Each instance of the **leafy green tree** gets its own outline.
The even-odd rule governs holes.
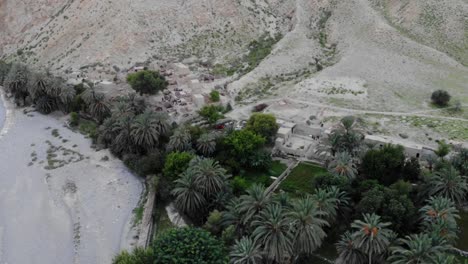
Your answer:
[[[429,187],[430,187],[429,191],[430,195],[438,195],[446,197],[451,199],[457,204],[461,204],[465,201],[468,190],[468,185],[467,180],[465,176],[461,176],[457,170],[451,166],[449,168],[445,168],[440,171],[436,172],[430,179]]]
[[[219,102],[220,100],[220,93],[218,91],[214,90],[210,92],[210,98],[212,102]]]
[[[166,157],[166,159],[164,165],[163,173],[166,178],[172,181],[178,178],[188,167],[191,160],[195,157],[193,154],[186,152],[170,152]]]
[[[345,232],[341,237],[340,241],[335,245],[338,253],[338,257],[335,261],[335,264],[347,264],[351,263],[356,264],[362,264],[366,263],[366,255],[357,247],[352,235],[350,232]]]
[[[173,229],[163,234],[157,238],[153,245],[155,256],[155,263],[162,264],[171,264],[175,263],[182,264],[204,264],[208,263],[213,264],[224,264],[228,262],[228,258],[225,253],[225,249],[223,243],[212,236],[208,232],[198,228],[186,227],[188,228],[183,228]]]
[[[330,225],[324,218],[326,217],[326,213],[320,210],[317,206],[314,200],[310,197],[305,197],[295,202],[291,211],[288,215],[292,226],[293,244],[293,248],[296,256],[303,254],[308,255],[312,254],[315,250],[321,246],[326,234],[323,229],[325,227]]]
[[[355,220],[352,224],[351,227],[355,230],[352,236],[354,245],[357,249],[358,248],[368,256],[368,263],[372,264],[372,257],[376,255],[384,253],[387,249],[390,243],[391,231],[388,227],[392,224],[387,222],[382,222],[380,216],[373,214],[364,214],[363,217],[364,217],[363,221],[359,220]]]
[[[256,244],[251,238],[247,237],[243,237],[239,240],[236,240],[235,244],[232,249],[230,253],[230,264],[259,264],[263,263],[260,245]]]
[[[395,182],[400,179],[402,175],[402,171],[405,164],[405,159],[404,150],[402,146],[385,145],[383,148],[377,150],[373,149],[368,151],[365,155],[362,160],[361,169],[363,174],[369,179],[375,179],[387,186]]]
[[[419,180],[420,180],[421,170],[421,166],[418,159],[419,158],[413,157],[406,161],[405,162],[402,173],[405,180],[411,182],[415,182]]]
[[[293,239],[290,230],[290,222],[281,206],[277,204],[270,204],[256,216],[254,221],[252,223],[254,230],[252,234],[256,243],[261,246],[261,247],[266,259],[270,261],[274,261],[278,263],[282,263],[286,259],[291,256],[292,251]]]
[[[256,151],[248,158],[247,164],[248,166],[254,169],[261,170],[265,170],[269,169],[273,161],[272,159],[271,152],[265,149],[261,149]]]
[[[409,264],[436,263],[439,254],[443,253],[450,249],[450,247],[444,240],[441,244],[438,239],[434,239],[434,238],[427,234],[415,234],[417,235],[406,236],[405,239],[401,239],[400,242],[403,245],[391,248],[391,255],[388,260],[392,264]]]
[[[278,124],[277,124],[275,116],[271,114],[255,113],[251,115],[251,116],[247,122],[245,129],[246,127],[246,129],[251,131],[258,135],[262,136],[267,139],[272,139],[276,134],[279,128]]]
[[[147,248],[146,249],[137,247],[130,253],[127,251],[123,251],[113,258],[112,263],[113,264],[145,264],[154,263],[155,258],[154,251],[151,247]]]
[[[168,84],[164,76],[160,75],[160,73],[155,71],[144,70],[134,73],[127,75],[127,81],[133,89],[141,95],[144,94],[154,94],[167,88]]]
[[[238,159],[243,163],[247,163],[248,159],[254,154],[256,150],[262,147],[265,143],[265,138],[254,133],[254,132],[247,130],[238,130],[240,131],[235,131],[225,138],[225,144],[229,149],[234,157]]]
[[[224,116],[222,113],[224,109],[222,106],[212,105],[209,105],[202,107],[198,112],[200,116],[204,117],[209,123],[213,124],[220,119],[224,117]]]
[[[337,176],[344,177],[348,178],[350,180],[354,180],[357,174],[357,169],[355,166],[352,156],[346,152],[340,152],[335,155],[335,156],[330,163],[328,167],[329,171],[333,174]]]
[[[442,90],[437,90],[433,92],[431,96],[431,99],[433,103],[439,106],[446,106],[449,102],[451,98],[450,94],[446,91]]]
[[[383,185],[372,189],[364,193],[363,197],[356,207],[357,211],[361,213],[374,213],[380,215],[384,221],[392,222],[394,229],[400,233],[405,233],[413,230],[417,216],[414,204],[408,196],[398,193],[398,191],[383,187]]]

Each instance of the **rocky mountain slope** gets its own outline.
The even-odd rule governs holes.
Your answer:
[[[112,74],[145,61],[172,59],[178,61],[192,57],[201,58],[223,67],[242,60],[250,42],[263,36],[281,34],[281,40],[272,47],[272,52],[256,68],[239,78],[229,86],[232,95],[240,101],[260,99],[264,97],[285,96],[346,107],[393,110],[405,110],[427,108],[427,99],[431,91],[442,88],[447,90],[463,103],[468,102],[468,68],[468,4],[466,0],[205,0],[139,0],[135,1],[115,0],[104,1],[88,0],[0,0],[0,57],[9,60],[19,60],[35,65],[45,66],[56,72],[71,72],[79,70]]]

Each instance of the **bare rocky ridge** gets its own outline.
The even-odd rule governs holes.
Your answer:
[[[284,32],[288,29],[289,21],[287,14],[293,10],[293,1],[267,0],[215,0],[191,1],[184,0],[168,1],[162,0],[152,1],[148,0],[132,1],[117,0],[111,1],[78,0],[58,1],[43,0],[35,1],[22,1],[0,0],[0,31],[4,35],[0,39],[0,56],[12,56],[19,49],[23,51],[22,59],[30,63],[35,63],[48,66],[55,70],[59,69],[63,70],[91,66],[105,66],[108,71],[114,65],[120,68],[131,67],[136,63],[159,57],[188,57],[192,55],[215,58],[233,53],[261,34]]]

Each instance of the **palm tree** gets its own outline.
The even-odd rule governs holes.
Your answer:
[[[357,170],[353,162],[353,158],[349,153],[345,152],[338,152],[330,163],[328,167],[331,173],[335,175],[345,177],[349,179],[350,180],[354,180],[357,174]]]
[[[430,180],[430,195],[440,195],[451,199],[457,204],[462,204],[465,199],[468,192],[468,185],[467,180],[465,176],[461,176],[458,172],[454,167],[450,166],[449,168],[445,168],[440,171],[435,173],[433,177]]]
[[[235,230],[235,232],[239,237],[243,234],[244,228],[243,221],[243,213],[241,209],[241,199],[237,197],[234,197],[228,204],[226,207],[226,211],[223,212],[223,214],[222,225],[226,227],[229,226],[234,226]]]
[[[60,100],[62,103],[62,108],[65,112],[69,112],[70,108],[70,104],[71,104],[76,95],[76,91],[73,87],[69,86],[65,86],[61,89],[60,94]]]
[[[439,219],[447,222],[456,224],[456,219],[459,219],[460,217],[453,201],[447,198],[443,197],[432,197],[427,200],[427,205],[426,205],[420,209],[420,213],[422,214],[422,218],[424,222],[432,223]]]
[[[417,235],[406,236],[406,238],[400,240],[402,246],[398,246],[391,249],[391,255],[388,259],[391,264],[412,264],[433,263],[437,260],[437,256],[441,253],[447,251],[450,247],[446,243],[440,244],[435,240],[428,234],[415,234]]]
[[[336,196],[335,198],[335,193],[331,192],[331,189],[322,189],[318,188],[312,196],[313,201],[314,201],[318,209],[323,212],[326,213],[326,219],[333,222],[337,214],[338,204],[338,200]]]
[[[113,128],[113,132],[117,135],[113,141],[111,146],[111,150],[118,155],[127,153],[131,153],[134,149],[134,142],[131,134],[133,122],[133,117],[129,116],[123,116],[117,120]]]
[[[452,254],[440,253],[442,254],[438,254],[433,264],[458,264],[459,262],[456,257],[456,256]]]
[[[159,134],[164,136],[168,135],[171,129],[171,127],[169,123],[169,118],[167,114],[163,112],[154,112],[153,116],[156,127],[159,133]]]
[[[111,114],[111,111],[109,106],[103,94],[95,93],[94,98],[89,104],[89,111],[92,116],[99,122],[101,122]]]
[[[131,135],[135,144],[140,147],[146,151],[148,151],[156,147],[159,142],[159,137],[160,135],[154,117],[153,112],[149,111],[145,111],[145,112],[135,117],[135,119],[132,125]]]
[[[252,239],[247,237],[243,237],[239,240],[236,240],[235,244],[232,249],[229,255],[231,264],[262,264],[262,256],[261,252],[260,245],[254,243]]]
[[[254,230],[252,234],[256,243],[260,245],[265,255],[266,259],[280,263],[289,258],[292,251],[292,242],[291,226],[288,219],[281,206],[277,204],[270,204],[255,217],[255,219],[252,223]]]
[[[222,190],[226,185],[226,180],[228,176],[225,169],[220,166],[218,162],[212,159],[204,158],[202,159],[195,159],[192,164],[189,168],[190,171],[191,169],[196,177],[196,183],[203,194],[207,197],[211,197]]]
[[[212,154],[215,151],[216,147],[216,139],[212,134],[204,133],[206,134],[202,134],[197,141],[197,150],[201,152],[204,156],[208,156]]]
[[[112,144],[118,134],[116,131],[115,126],[116,128],[117,121],[115,118],[111,117],[106,119],[105,119],[101,126],[99,127],[99,131],[100,131],[98,140],[99,142],[104,144],[106,147]]]
[[[5,87],[8,91],[14,95],[15,100],[18,105],[21,99],[24,105],[26,98],[28,95],[28,82],[30,74],[28,67],[22,64],[14,63],[4,81]]]
[[[333,155],[338,152],[347,152],[353,155],[357,154],[362,141],[363,137],[362,133],[357,130],[356,127],[357,125],[356,118],[352,116],[347,116],[342,118],[339,124],[333,129],[331,134],[329,138],[331,146],[332,154]]]
[[[340,241],[336,244],[336,248],[339,255],[334,264],[346,264],[350,263],[355,264],[364,264],[366,261],[366,256],[356,245],[350,232],[345,232],[341,237]]]
[[[171,151],[177,151],[181,152],[185,151],[190,150],[191,146],[191,136],[188,130],[187,129],[182,127],[175,130],[173,135],[170,138],[168,145],[168,150]]]
[[[363,214],[364,221],[359,220],[355,220],[351,226],[355,231],[352,236],[354,245],[368,255],[368,263],[371,264],[373,255],[383,254],[387,249],[388,245],[390,244],[391,230],[387,228],[392,223],[385,223],[381,222],[381,217],[375,214]]]
[[[247,194],[240,197],[241,199],[240,210],[243,214],[243,218],[242,221],[244,225],[248,225],[252,221],[253,217],[266,207],[269,204],[270,200],[269,196],[266,195],[264,186],[256,184],[254,184],[246,190]]]
[[[193,217],[199,216],[203,211],[204,213],[207,203],[207,202],[200,189],[198,184],[196,182],[196,175],[192,171],[188,170],[182,174],[180,178],[175,181],[175,187],[172,192],[175,197],[175,204],[178,209],[190,216]]]
[[[297,257],[301,254],[309,255],[321,246],[323,239],[327,236],[323,229],[324,226],[329,226],[328,222],[323,219],[326,215],[326,213],[318,209],[313,199],[309,196],[295,202],[292,209],[288,215],[292,226],[293,241],[294,241],[293,247]]]

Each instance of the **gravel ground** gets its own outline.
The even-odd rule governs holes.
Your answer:
[[[141,181],[129,172],[120,161],[115,159],[105,150],[97,152],[90,148],[89,139],[64,127],[64,118],[60,115],[44,116],[35,112],[25,114],[19,110],[14,110],[14,121],[9,131],[0,140],[0,263],[13,263],[17,264],[46,263],[56,264],[71,263],[111,263],[112,257],[124,247],[128,247],[132,242],[131,228],[133,215],[132,211],[137,205],[142,189]],[[106,156],[110,157],[108,161],[100,160]]]

